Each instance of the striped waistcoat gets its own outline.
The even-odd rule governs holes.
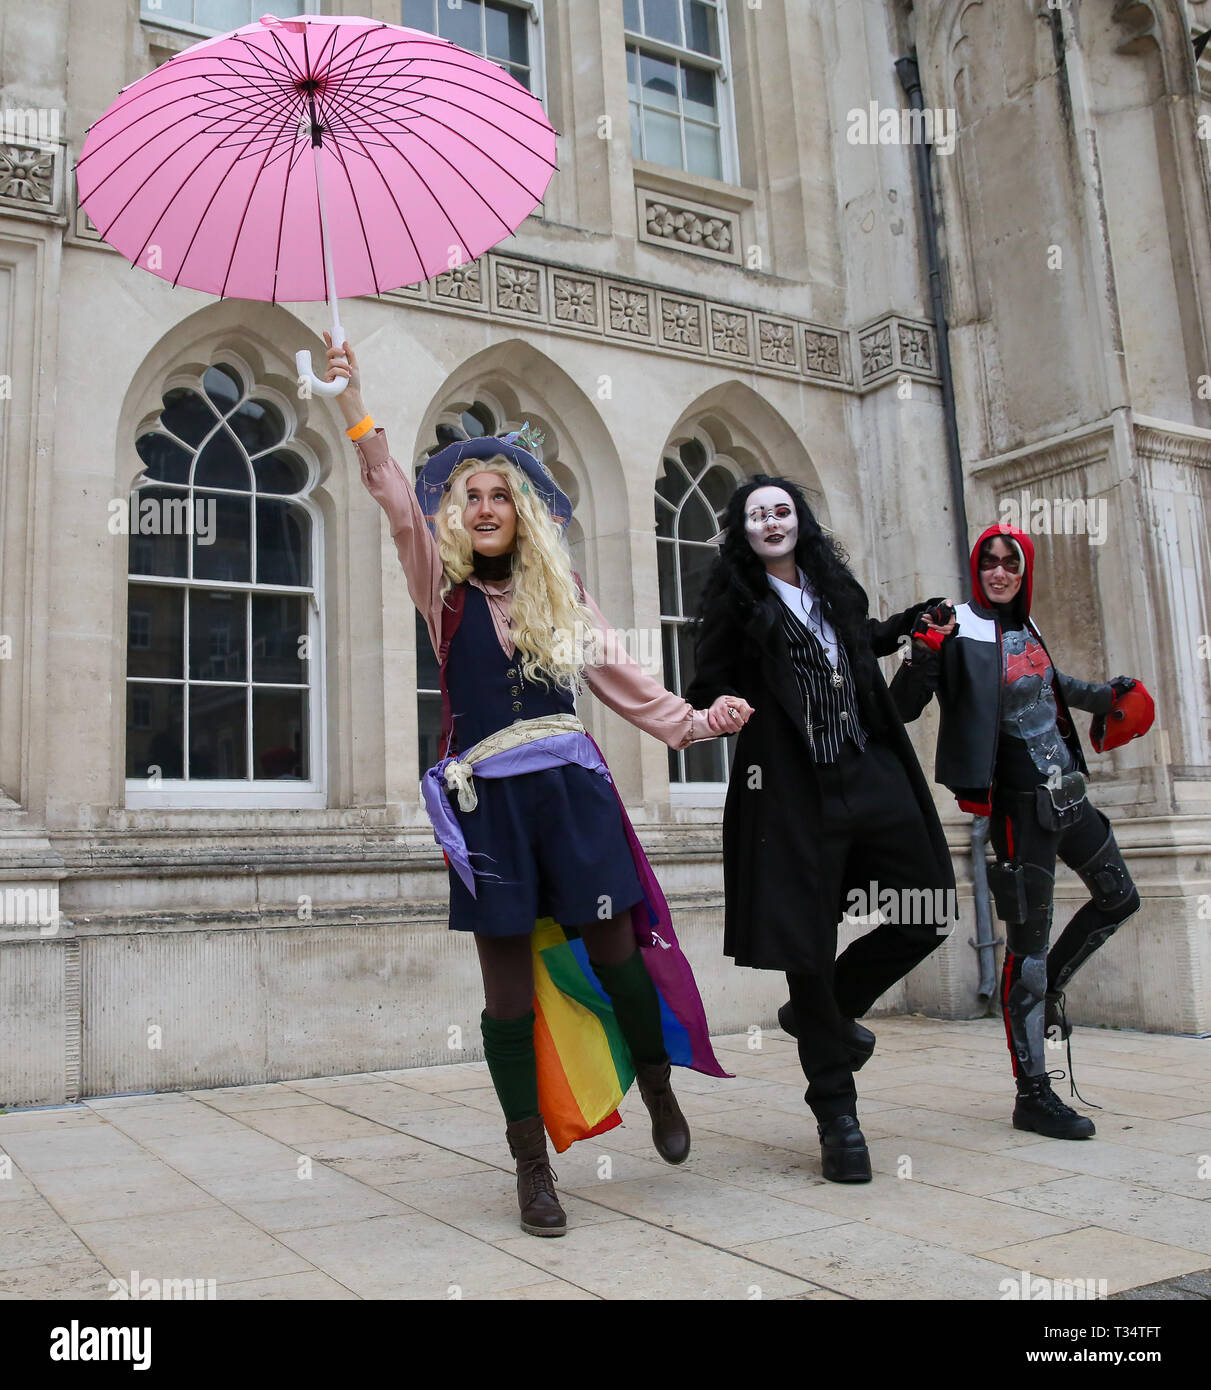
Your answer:
[[[812,745],[814,759],[818,764],[835,762],[845,737],[850,737],[860,751],[865,747],[866,735],[859,720],[855,688],[845,644],[837,637],[839,685],[834,679],[834,669],[822,644],[780,598],[778,603],[783,633],[790,653],[795,680],[803,702],[804,719]]]

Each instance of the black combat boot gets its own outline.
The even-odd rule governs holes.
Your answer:
[[[1079,1114],[1060,1100],[1051,1089],[1049,1076],[1045,1073],[1034,1077],[1019,1076],[1017,1080],[1018,1093],[1012,1120],[1014,1129],[1035,1132],[1049,1138],[1066,1139],[1085,1139],[1095,1135],[1095,1127],[1092,1120]]]

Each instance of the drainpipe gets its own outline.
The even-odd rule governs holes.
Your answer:
[[[947,321],[942,287],[941,260],[937,234],[938,219],[933,194],[931,146],[923,140],[915,144],[916,182],[922,217],[922,227],[932,313],[937,342],[948,465],[954,520],[955,551],[961,593],[967,586],[966,567],[969,549],[963,468],[959,441]],[[988,817],[975,817],[971,829],[971,859],[977,938],[969,942],[978,953],[980,974],[977,996],[986,1003],[995,996],[995,945],[986,872],[985,849],[989,832]],[[923,111],[924,103],[917,59],[905,56],[894,63],[897,76],[913,111]]]

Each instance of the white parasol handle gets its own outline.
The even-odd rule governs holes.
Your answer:
[[[326,221],[326,209],[321,162],[321,146],[315,145],[313,151],[319,205],[321,237],[328,297],[332,310],[332,344],[340,348],[347,338],[339,319],[339,308]],[[310,350],[301,350],[296,353],[296,367],[300,380],[309,380],[311,392],[326,396],[337,396],[348,387],[348,378],[337,376],[331,383],[320,379],[314,373]]]

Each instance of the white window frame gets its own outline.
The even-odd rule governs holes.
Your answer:
[[[624,28],[624,61],[626,47],[631,44],[656,56],[713,71],[716,76],[720,102],[719,111],[720,151],[722,170],[719,182],[740,185],[738,147],[730,56],[730,42],[726,0],[717,0],[716,7],[720,52],[719,60]],[[689,179],[708,179],[712,176],[697,173],[685,167],[661,164],[646,159],[632,148],[632,160],[663,169],[673,170]],[[684,117],[680,117],[684,146]],[[628,128],[629,132],[630,100],[628,92]]]
[[[308,707],[310,778],[287,785],[270,779],[162,779],[158,788],[149,788],[147,777],[125,778],[125,808],[130,809],[327,809],[326,772],[327,768],[325,659],[326,635],[323,597],[323,519],[312,494],[321,479],[317,460],[308,447],[297,438],[300,424],[290,398],[262,382],[239,354],[225,350],[214,354],[214,363],[232,367],[257,398],[273,404],[283,415],[287,432],[282,447],[297,455],[308,471],[302,491],[287,498],[310,516],[310,572],[312,577],[307,606],[307,636],[310,645]],[[126,586],[159,584],[188,593],[208,589],[243,593],[300,595],[299,587],[239,581],[185,579],[178,577],[131,574],[128,561],[124,561],[123,573]],[[188,664],[181,680],[123,676],[123,709],[126,705],[126,688],[132,683],[173,685],[183,687],[207,683],[188,680]],[[178,386],[202,390],[197,374],[170,374],[161,383],[162,392]],[[186,664],[188,660],[189,602],[186,598],[183,638]],[[250,664],[247,683],[253,683]],[[187,729],[183,747],[188,748]]]
[[[531,75],[531,92],[545,107],[547,91],[545,57],[545,26],[543,10],[544,0],[492,0],[497,4],[526,13],[531,31],[530,40],[529,64]],[[489,62],[499,61],[484,54],[479,54]],[[395,22],[402,23],[402,6],[398,6],[401,18]],[[436,0],[437,5],[443,4],[447,0]],[[507,65],[501,65],[507,71]]]
[[[186,21],[165,16],[162,11],[154,8],[149,4],[149,0],[140,0],[139,21],[167,29],[196,35],[202,38],[211,37],[230,31],[202,26]],[[316,14],[321,12],[321,0],[304,0],[302,14]],[[272,8],[263,7],[258,12],[257,4],[250,1],[250,19],[245,23],[255,23],[263,13],[272,13]],[[291,19],[297,16],[286,16]]]

